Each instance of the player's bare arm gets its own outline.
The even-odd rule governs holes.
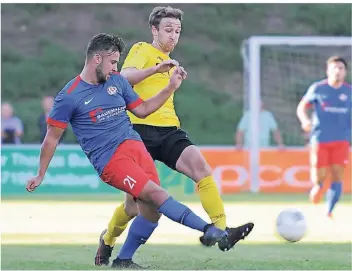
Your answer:
[[[168,86],[167,86],[156,95],[149,99],[145,101],[131,111],[133,114],[140,118],[144,118],[151,114],[160,108],[169,98],[180,86],[183,80],[187,78],[187,73],[183,67],[178,67],[174,72],[171,77]]]
[[[278,130],[274,130],[273,133],[274,138],[277,144],[280,148],[284,147],[284,146],[281,134],[279,130],[277,129]]]
[[[171,59],[172,60],[167,60],[162,62],[154,67],[139,70],[139,69],[132,67],[126,68],[122,70],[120,74],[126,78],[132,86],[133,85],[137,84],[154,74],[167,72],[174,67],[178,67],[179,63],[175,60]]]
[[[240,150],[241,149],[243,148],[244,142],[243,143],[244,136],[244,132],[240,130],[236,132],[234,139],[236,148]]]
[[[310,119],[308,115],[307,109],[309,104],[306,100],[302,99],[298,105],[297,108],[296,113],[299,120],[301,124],[302,129],[306,132],[310,132],[311,128],[311,123]]]
[[[26,188],[28,192],[33,192],[42,182],[50,162],[53,156],[57,146],[65,130],[61,128],[50,125],[48,125],[46,136],[43,142],[41,147],[40,158],[39,170],[37,175],[29,180],[28,180]]]

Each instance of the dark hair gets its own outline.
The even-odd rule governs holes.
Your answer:
[[[86,54],[87,58],[91,56],[95,53],[103,51],[109,51],[114,52],[118,51],[121,54],[124,49],[125,45],[122,39],[116,35],[103,33],[94,36],[90,41],[87,47]]]
[[[347,62],[343,57],[337,56],[331,56],[327,61],[327,65],[328,65],[335,62],[339,62],[343,63],[346,69],[347,69]]]
[[[173,18],[178,19],[181,21],[182,21],[183,11],[179,9],[175,8],[170,7],[172,6],[163,7],[159,6],[154,8],[149,17],[149,25],[150,27],[155,26],[158,30],[160,22],[163,18]]]

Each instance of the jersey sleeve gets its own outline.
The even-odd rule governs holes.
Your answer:
[[[144,68],[144,67],[147,62],[147,55],[144,49],[144,43],[140,42],[133,45],[128,54],[126,58],[122,67],[122,69],[129,68],[135,68],[140,70]]]
[[[72,117],[74,109],[74,105],[72,99],[66,92],[62,91],[56,96],[53,107],[49,114],[47,121],[48,124],[57,127],[64,129],[66,128]]]
[[[122,92],[124,100],[125,100],[126,106],[128,110],[132,110],[144,102],[143,101],[140,97],[133,89],[127,80],[123,78],[123,88]]]
[[[307,91],[305,95],[303,96],[302,101],[304,101],[311,105],[312,104],[316,101],[317,97],[316,92],[317,89],[316,84],[314,84],[310,86]]]

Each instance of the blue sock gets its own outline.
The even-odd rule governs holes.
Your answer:
[[[147,220],[143,216],[139,215],[134,219],[131,225],[129,230],[128,235],[118,255],[118,258],[123,259],[131,259],[137,250],[141,245],[146,243],[146,242],[153,232],[158,225],[158,223],[153,223]]]
[[[342,183],[338,181],[333,181],[330,187],[330,188],[327,193],[328,211],[328,213],[331,213],[333,210],[336,204],[339,200],[342,192]]]
[[[158,211],[163,214],[170,219],[176,222],[197,230],[204,232],[204,228],[208,223],[195,214],[186,206],[175,200],[170,196],[164,203],[160,206]]]

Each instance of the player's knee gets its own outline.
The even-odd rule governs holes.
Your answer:
[[[148,182],[144,187],[140,195],[139,194],[139,199],[147,203],[151,203],[158,207],[162,206],[161,205],[169,196],[166,190],[163,189],[163,188],[152,181],[148,181]]]
[[[333,181],[339,181],[343,179],[343,167],[337,166],[333,166],[331,172],[331,176]]]
[[[313,184],[321,184],[319,185],[323,184],[325,180],[325,176],[321,175],[317,175],[315,179],[314,177],[312,180]]]
[[[169,195],[167,191],[160,187],[160,189],[156,189],[150,192],[150,200],[158,207],[160,207],[165,200],[169,197]]]
[[[311,179],[314,184],[319,184],[323,183],[326,177],[326,169],[324,168],[319,168],[313,167],[311,170]]]
[[[194,176],[194,180],[197,182],[198,182],[204,178],[209,176],[212,175],[212,170],[208,163],[207,163],[203,157],[202,158],[196,159],[193,163],[192,167],[193,167]]]
[[[130,217],[132,218],[138,215],[139,214],[139,210],[137,205],[133,198],[131,197],[129,197],[125,199],[124,206],[125,213]]]
[[[320,176],[318,173],[315,179],[314,177],[315,181],[314,183],[319,184],[323,183],[325,179],[325,175],[324,174],[320,174]]]

